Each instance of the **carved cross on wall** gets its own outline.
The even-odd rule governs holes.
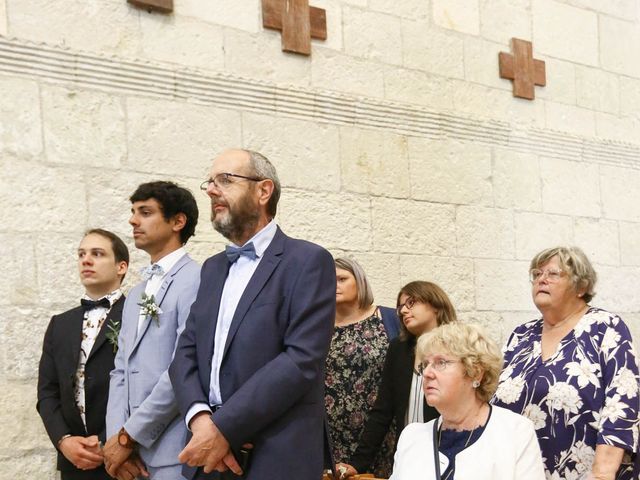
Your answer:
[[[513,80],[513,96],[533,100],[535,97],[535,90],[534,85],[542,86],[546,86],[546,76],[545,61],[533,59],[532,48],[532,43],[521,39],[512,38],[512,45],[513,55],[503,52],[499,52],[499,67],[500,77]]]
[[[173,0],[127,0],[129,3],[138,7],[146,9],[150,11],[153,10],[158,11],[164,13],[171,13],[173,10]]]
[[[263,27],[282,31],[282,50],[305,55],[311,55],[311,38],[326,40],[327,36],[326,23],[326,10],[309,6],[309,0],[262,0],[262,7]]]

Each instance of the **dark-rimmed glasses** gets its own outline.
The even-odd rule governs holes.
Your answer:
[[[253,177],[236,174],[226,172],[224,173],[217,174],[214,178],[206,180],[200,185],[200,189],[205,192],[207,192],[210,185],[213,184],[214,187],[221,190],[225,190],[235,183],[240,180],[233,181],[232,178],[237,178],[243,180],[252,181],[256,182],[264,180],[263,178]]]
[[[400,318],[402,317],[402,313],[401,312],[404,306],[405,307],[410,311],[417,302],[418,301],[413,298],[409,297],[404,303],[398,305],[397,308],[397,313]]]

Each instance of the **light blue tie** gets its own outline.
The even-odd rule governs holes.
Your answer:
[[[237,247],[229,245],[225,247],[225,252],[227,256],[230,263],[232,264],[237,261],[240,256],[245,256],[252,260],[256,260],[257,256],[253,243],[250,242],[241,247]]]
[[[165,274],[164,270],[158,263],[151,265],[146,267],[142,269],[141,274],[145,281],[146,280],[150,280],[154,275],[161,276]]]

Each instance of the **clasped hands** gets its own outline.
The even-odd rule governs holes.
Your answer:
[[[147,477],[149,476],[144,464],[135,451],[131,448],[126,448],[119,444],[117,433],[107,440],[103,450],[105,467],[109,475],[120,480],[132,480],[140,476]]]
[[[232,451],[228,442],[214,423],[209,412],[200,412],[194,416],[190,423],[190,427],[193,434],[192,438],[178,456],[179,461],[193,467],[203,467],[204,472],[207,473],[214,471],[222,472],[230,470],[237,475],[242,475],[243,472],[236,459]],[[251,448],[250,444],[246,444],[245,448]]]

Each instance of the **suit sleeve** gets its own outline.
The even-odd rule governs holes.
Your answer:
[[[37,395],[37,403],[36,407],[43,421],[44,425],[49,437],[56,448],[60,438],[66,434],[70,433],[70,429],[63,416],[61,402],[60,385],[57,370],[55,366],[55,351],[53,342],[56,318],[54,315],[49,324],[44,337],[42,354],[39,365],[39,369]]]
[[[109,394],[107,406],[106,421],[106,437],[107,439],[116,434],[126,421],[127,415],[127,395],[125,387],[124,362],[124,353],[126,350],[124,335],[120,334],[118,337],[118,348],[114,360],[114,368],[110,374]],[[121,321],[121,330],[125,319],[124,312],[128,311],[128,305],[131,300],[131,296],[126,298]]]
[[[213,414],[214,421],[232,447],[237,448],[263,428],[277,419],[298,402],[306,393],[322,384],[325,359],[329,348],[335,317],[335,267],[332,256],[324,249],[316,248],[309,250],[305,262],[300,267],[298,276],[291,281],[289,320],[284,336],[282,352],[253,374],[225,403],[223,407]]]
[[[125,423],[123,428],[138,442],[146,448],[150,448],[179,413],[173,388],[169,377],[169,373],[166,369],[161,375],[157,383],[150,393]],[[189,314],[191,306],[195,299],[199,283],[199,277],[196,272],[190,271],[184,274],[196,276],[190,280],[178,295],[177,310],[177,327],[176,344],[174,344],[173,356],[180,337],[185,327],[186,320]]]

